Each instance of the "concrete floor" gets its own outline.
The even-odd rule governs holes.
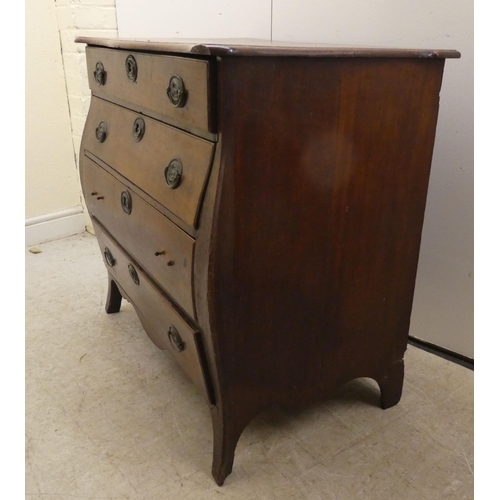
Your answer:
[[[254,420],[244,432],[237,447],[234,469],[223,487],[217,487],[211,476],[212,433],[209,412],[202,398],[171,359],[148,340],[131,305],[124,301],[120,314],[106,315],[103,308],[106,296],[107,278],[95,237],[85,234],[40,245],[41,254],[26,253],[26,498],[47,500],[80,499],[264,499],[409,500],[473,499],[473,371],[410,346],[406,355],[406,378],[402,400],[396,407],[383,411],[378,406],[379,389],[372,380],[362,379],[351,382],[329,401],[301,411],[270,410]]]

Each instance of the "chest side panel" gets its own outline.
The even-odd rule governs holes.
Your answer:
[[[227,384],[235,392],[246,391],[248,399],[256,398],[261,403],[274,398],[315,398],[320,384],[320,354],[324,333],[328,327],[325,297],[329,290],[329,263],[325,261],[325,248],[330,246],[334,232],[332,225],[325,223],[331,206],[340,98],[341,63],[324,60],[253,58],[249,59],[223,59],[219,73],[221,140],[221,176],[216,227],[216,245],[214,263],[215,322],[224,338],[220,342]],[[318,88],[329,89],[322,99],[316,93]]]
[[[313,399],[353,377],[368,376],[379,378],[395,356],[401,358],[406,344],[433,144],[443,62],[438,60],[290,59],[255,58],[249,59],[223,59],[220,72],[221,178],[216,228],[218,240],[214,262],[215,318],[224,336],[221,359],[228,374],[227,384],[236,388],[255,386],[263,388],[257,398],[276,397],[286,400],[299,393],[303,399]]]

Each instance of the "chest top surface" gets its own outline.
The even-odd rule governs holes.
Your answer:
[[[296,43],[250,39],[134,39],[85,37],[76,37],[76,42],[91,45],[119,49],[199,55],[224,57],[225,56],[276,56],[291,57],[295,56],[310,57],[380,57],[427,58],[460,58],[459,51],[448,49],[411,48],[369,47],[326,44]]]

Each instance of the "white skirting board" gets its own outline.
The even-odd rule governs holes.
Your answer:
[[[85,223],[82,205],[58,212],[37,217],[30,218],[25,220],[25,246],[31,246],[77,234],[85,231]]]

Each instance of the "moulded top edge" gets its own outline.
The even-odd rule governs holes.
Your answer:
[[[100,38],[79,36],[75,39],[75,43],[84,43],[88,45],[129,50],[215,56],[223,57],[228,56],[279,56],[326,57],[382,57],[421,58],[461,58],[460,52],[449,49],[432,49],[368,47],[356,46],[347,46],[328,44],[296,43],[250,39],[212,39],[208,40],[182,39],[136,39],[114,38]]]

